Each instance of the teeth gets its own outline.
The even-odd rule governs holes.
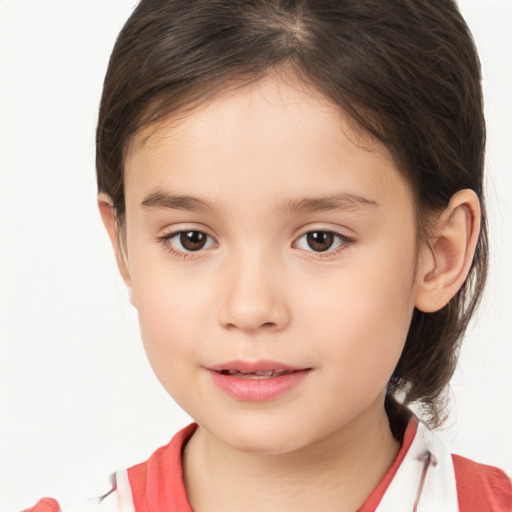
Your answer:
[[[262,378],[269,378],[278,377],[287,374],[291,373],[295,370],[273,370],[250,372],[245,372],[238,370],[231,369],[227,370],[222,370],[221,373],[232,376],[236,376],[240,378],[251,378],[255,379]]]

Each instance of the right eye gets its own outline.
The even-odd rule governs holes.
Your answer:
[[[314,230],[305,233],[297,240],[296,245],[299,248],[310,252],[321,253],[333,253],[339,248],[349,243],[351,240],[347,237],[335,232],[326,230]]]
[[[186,254],[195,252],[215,246],[215,242],[212,237],[204,232],[196,230],[184,230],[171,233],[161,238],[162,244],[163,242],[171,253],[184,253]]]

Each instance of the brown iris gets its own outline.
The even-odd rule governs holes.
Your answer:
[[[208,238],[206,234],[202,232],[198,231],[189,231],[180,233],[180,243],[182,244],[183,248],[189,251],[196,251],[202,249],[206,244]]]
[[[307,243],[312,250],[319,252],[323,252],[329,250],[332,246],[334,242],[334,233],[326,231],[313,231],[308,233],[307,232],[306,240],[307,238]]]

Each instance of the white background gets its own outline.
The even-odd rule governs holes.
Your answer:
[[[148,365],[140,343],[136,315],[128,301],[95,206],[94,131],[104,72],[116,36],[133,7],[135,0],[66,0],[54,1],[0,0],[0,130],[0,511],[17,510],[48,494],[66,501],[72,496],[90,497],[111,472],[143,460],[190,420],[162,390]],[[460,0],[460,7],[474,33],[483,64],[488,130],[487,181],[491,231],[492,268],[485,302],[465,341],[460,366],[452,385],[452,414],[441,435],[452,451],[512,471],[512,344],[508,328],[512,315],[511,231],[512,101],[512,0]]]

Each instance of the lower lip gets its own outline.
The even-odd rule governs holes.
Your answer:
[[[270,400],[286,393],[300,384],[305,378],[310,370],[298,370],[294,372],[271,378],[261,379],[242,378],[223,374],[213,370],[209,370],[215,385],[232,397],[242,401],[260,402]]]

